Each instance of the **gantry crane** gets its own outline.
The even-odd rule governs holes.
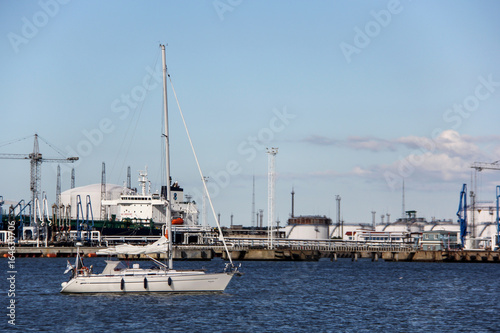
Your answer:
[[[38,135],[36,133],[34,136],[34,143],[33,152],[29,154],[0,154],[0,159],[21,159],[30,160],[31,169],[30,174],[30,191],[32,192],[32,196],[31,200],[32,204],[39,201],[40,190],[41,186],[41,164],[44,162],[69,163],[73,163],[79,159],[78,157],[60,158],[42,158],[42,155],[39,151],[38,139]],[[30,214],[33,221],[33,208]]]

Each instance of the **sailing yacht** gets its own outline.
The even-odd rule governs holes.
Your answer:
[[[239,274],[236,269],[232,269],[229,262],[222,273],[208,273],[203,270],[176,270],[153,258],[149,257],[154,264],[154,268],[141,268],[139,264],[134,264],[129,268],[120,261],[114,260],[106,260],[106,265],[103,271],[98,274],[93,273],[93,267],[85,267],[78,247],[76,260],[74,265],[68,264],[66,272],[73,272],[70,280],[61,284],[63,293],[102,293],[149,292],[223,292],[235,274]],[[100,254],[117,254],[121,253],[136,254],[157,253],[163,251],[167,248],[167,239],[163,236],[158,242],[145,246],[120,245],[112,249],[102,250]]]
[[[139,264],[134,264],[130,268],[119,261],[107,259],[105,269],[99,274],[93,272],[93,268],[85,266],[80,255],[79,244],[77,244],[77,255],[74,266],[69,261],[65,273],[72,272],[70,280],[61,284],[61,293],[113,293],[136,292],[223,292],[234,275],[241,275],[232,261],[223,236],[221,239],[228,255],[229,261],[222,272],[214,273],[208,273],[204,270],[173,270],[172,245],[172,234],[171,193],[170,186],[166,186],[167,190],[166,197],[167,234],[154,243],[146,246],[121,245],[111,248],[100,250],[97,254],[143,254],[149,257],[154,264],[154,268],[141,268]],[[163,89],[165,130],[166,162],[166,179],[170,180],[168,121],[167,90],[167,71],[164,45],[160,45],[162,50],[163,66]],[[168,254],[168,265],[148,256],[148,254],[161,252]],[[221,236],[223,234],[218,221],[216,221]],[[202,180],[204,178],[198,165]]]

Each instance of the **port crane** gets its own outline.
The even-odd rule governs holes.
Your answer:
[[[471,166],[471,168],[475,169],[475,178],[477,178],[477,172],[480,172],[484,170],[500,170],[500,160],[491,163],[483,162],[474,162]],[[497,211],[496,218],[496,226],[497,230],[496,239],[496,246],[498,247],[500,243],[500,227],[499,206],[500,190],[500,186],[497,186],[496,191],[496,206]],[[473,200],[475,196],[473,193]],[[477,179],[476,182],[477,184]]]
[[[465,246],[465,237],[467,233],[467,208],[468,210],[467,203],[467,185],[463,183],[463,187],[460,196],[460,198],[458,210],[456,214],[458,218],[458,222],[460,223],[460,239],[462,248],[466,247]]]
[[[486,169],[493,170],[500,170],[500,160],[492,163],[480,162],[474,162],[471,167],[472,168],[479,172]]]
[[[66,163],[72,163],[78,160],[80,157],[56,158],[43,158],[39,150],[39,146],[38,141],[39,136],[36,133],[34,136],[34,141],[33,152],[28,154],[0,154],[0,159],[19,159],[30,160],[31,169],[30,174],[30,190],[32,194],[31,203],[35,204],[34,203],[39,201],[40,192],[41,184],[41,164],[45,162]],[[32,208],[30,216],[33,221],[34,210]]]

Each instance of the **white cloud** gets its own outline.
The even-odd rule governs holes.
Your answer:
[[[363,168],[359,166],[355,166],[352,170],[351,173],[352,175],[359,176],[371,176],[373,173],[373,171],[364,169]]]
[[[312,135],[308,137],[307,137],[301,141],[315,145],[324,145],[322,146],[337,145],[339,141],[339,140],[334,139],[319,135]]]
[[[396,149],[396,145],[392,141],[376,138],[352,137],[350,137],[345,144],[349,147],[354,149],[363,150],[376,151],[374,152],[385,151],[393,151]]]
[[[420,182],[429,183],[467,181],[471,171],[470,167],[474,161],[489,161],[500,160],[500,136],[474,137],[461,135],[457,131],[447,130],[440,133],[438,137],[434,138],[414,136],[407,136],[389,140],[371,137],[350,137],[345,140],[332,139],[321,136],[312,136],[306,141],[313,144],[330,145],[350,148],[357,151],[362,150],[375,152],[386,151],[398,153],[391,162],[387,164],[359,165],[344,173],[345,176],[363,177],[367,179],[385,179],[388,184],[387,176],[398,183],[404,178],[411,177]],[[314,176],[330,176],[330,172],[316,172]]]
[[[442,151],[450,155],[459,156],[470,158],[476,158],[485,157],[486,154],[475,144],[471,142],[466,140],[466,137],[462,137],[459,133],[453,130],[446,130],[448,131],[443,131],[440,135],[435,141],[437,145],[436,150],[438,151]]]
[[[319,145],[345,147],[357,150],[364,150],[376,152],[385,151],[400,151],[404,149],[419,150],[426,152],[446,153],[452,156],[459,156],[471,158],[488,158],[490,154],[482,150],[479,145],[496,143],[497,151],[500,146],[500,136],[495,136],[473,137],[465,135],[460,135],[456,130],[445,130],[436,138],[413,136],[407,136],[394,139],[385,139],[373,137],[352,136],[342,140],[319,135],[312,135],[302,140],[304,142],[315,145]]]

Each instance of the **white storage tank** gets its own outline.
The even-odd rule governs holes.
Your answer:
[[[77,197],[80,196],[82,205],[82,209],[80,219],[86,219],[86,214],[87,196],[89,196],[91,204],[93,217],[94,220],[99,220],[101,212],[101,184],[94,184],[72,188],[61,193],[60,204],[66,206],[70,205],[70,216],[73,220],[77,218]],[[131,190],[123,186],[112,184],[106,184],[106,199],[110,200],[119,199],[121,195],[134,193]],[[108,216],[119,214],[119,207],[108,207]],[[90,211],[89,213],[89,219],[90,217]]]
[[[288,220],[288,224],[285,228],[285,234],[288,239],[320,240],[325,240],[329,239],[329,228],[331,224],[331,219],[324,216],[301,216],[297,217],[293,217]]]

